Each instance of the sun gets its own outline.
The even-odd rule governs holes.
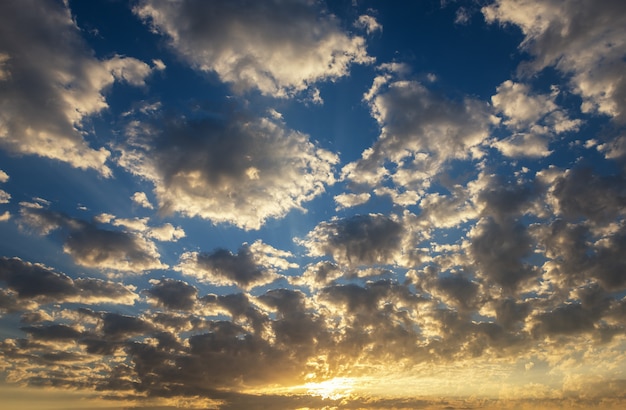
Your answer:
[[[338,377],[320,382],[311,382],[307,383],[303,386],[309,394],[322,397],[324,399],[339,400],[348,397],[353,391],[355,387],[356,379],[348,377]]]

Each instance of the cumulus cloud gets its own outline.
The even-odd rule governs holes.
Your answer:
[[[260,241],[256,241],[252,245],[243,244],[236,254],[224,249],[218,249],[211,252],[187,252],[181,255],[180,262],[175,268],[184,274],[202,281],[218,285],[236,285],[242,288],[247,289],[270,283],[279,278],[278,272],[288,268],[297,266],[285,259],[292,254],[274,248]]]
[[[117,80],[140,86],[152,70],[147,64],[130,57],[114,56],[106,61],[96,59],[83,40],[67,6],[60,2],[36,2],[9,1],[1,3],[0,24],[2,31],[0,38],[0,146],[9,152],[34,155],[66,162],[79,169],[93,169],[105,176],[111,176],[111,169],[105,164],[111,152],[102,147],[92,148],[85,136],[87,128],[85,123],[89,116],[96,114],[107,108],[107,103],[103,92]]]
[[[32,203],[23,203],[20,212],[20,223],[24,226],[35,230],[44,236],[54,230],[62,228],[65,234],[63,250],[72,257],[75,262],[82,266],[107,270],[130,272],[140,272],[153,269],[160,269],[168,267],[159,260],[160,255],[154,243],[147,238],[134,232],[116,230],[102,229],[94,223],[73,218],[61,213],[45,209],[40,205]]]
[[[382,25],[377,21],[375,17],[368,15],[360,15],[355,24],[356,27],[366,30],[367,35],[377,31],[382,31],[383,29]]]
[[[321,261],[307,266],[302,274],[298,276],[289,278],[290,282],[296,285],[303,285],[315,289],[325,287],[337,279],[343,276],[344,272],[337,264],[327,261]]]
[[[9,290],[14,291],[18,299],[25,299],[47,304],[52,303],[76,303],[97,304],[101,303],[134,304],[138,297],[133,287],[114,282],[91,278],[81,278],[73,279],[66,275],[55,271],[43,265],[24,261],[18,258],[10,258],[2,257],[0,261],[0,281],[4,282]]]
[[[131,197],[132,201],[136,204],[140,206],[148,209],[152,209],[154,208],[152,204],[148,199],[145,193],[143,192],[135,192]]]
[[[351,193],[342,193],[334,197],[336,203],[338,204],[336,210],[352,207],[366,203],[370,199],[371,195],[368,193],[355,194]]]
[[[205,2],[190,0],[175,2],[155,0],[143,0],[133,8],[135,14],[150,24],[153,30],[166,36],[172,48],[198,70],[216,73],[222,81],[230,83],[235,91],[240,92],[255,89],[266,95],[286,97],[307,89],[310,85],[316,82],[336,79],[348,75],[350,64],[365,64],[373,61],[365,49],[365,40],[361,37],[348,35],[341,29],[338,19],[323,8],[322,3],[302,1],[281,2],[276,0],[254,1]]]
[[[483,277],[490,282],[500,286],[507,293],[516,291],[525,281],[538,275],[540,271],[534,266],[524,261],[525,258],[530,256],[533,249],[532,239],[525,226],[512,220],[508,220],[498,223],[492,218],[483,218],[474,226],[469,234],[471,239],[470,252],[477,269],[476,276]]]
[[[302,204],[324,192],[326,186],[335,182],[333,166],[339,161],[336,155],[315,145],[305,134],[286,128],[283,123],[264,118],[252,118],[232,113],[195,121],[181,119],[165,123],[163,132],[147,124],[135,124],[134,131],[140,133],[131,138],[130,144],[122,149],[119,163],[132,172],[153,182],[158,203],[162,213],[179,212],[187,216],[197,216],[219,223],[229,223],[245,229],[258,229],[270,218],[281,218],[293,209],[302,209]]]
[[[538,72],[547,67],[553,67],[571,77],[570,84],[571,90],[583,98],[582,108],[583,112],[608,115],[620,122],[626,121],[626,80],[623,75],[626,65],[623,57],[626,53],[626,6],[623,2],[611,1],[598,4],[593,1],[566,1],[550,0],[532,1],[498,0],[482,9],[485,19],[490,23],[514,24],[522,30],[525,38],[519,47],[531,53],[534,59],[521,67],[522,71]]]
[[[387,264],[404,263],[405,259],[403,244],[406,233],[402,221],[379,214],[369,214],[367,215],[359,215],[344,219],[336,219],[321,223],[303,239],[298,242],[307,248],[312,257],[331,256],[336,263],[348,267],[376,264],[381,265]]]
[[[343,169],[344,176],[354,183],[377,186],[389,177],[400,190],[392,190],[379,187],[379,192],[389,195],[402,206],[416,203],[446,162],[453,159],[465,159],[480,156],[478,146],[488,137],[489,127],[494,120],[487,105],[477,100],[469,98],[459,101],[449,99],[437,92],[429,90],[425,85],[413,80],[395,79],[399,68],[383,66],[382,70],[391,71],[377,76],[370,90],[365,94],[364,99],[370,107],[372,116],[379,124],[381,131],[378,141],[370,148],[364,151],[361,159],[347,165]]]
[[[174,309],[187,310],[191,309],[194,305],[196,298],[198,292],[196,288],[183,281],[178,281],[170,279],[164,279],[160,280],[150,280],[153,286],[146,291],[151,297],[155,299],[156,303],[166,308]]]
[[[109,269],[113,270],[131,272],[140,272],[148,270],[166,268],[167,266],[159,261],[159,254],[155,245],[146,239],[128,232],[108,230],[85,224],[82,228],[72,231],[67,238],[62,249],[71,256],[78,265],[105,270]]]
[[[505,117],[503,123],[514,134],[491,144],[507,157],[541,157],[548,156],[551,152],[548,147],[553,136],[565,132],[578,130],[582,121],[569,119],[566,112],[554,102],[559,93],[557,88],[550,94],[544,94],[532,93],[528,85],[517,83],[508,80],[497,87],[497,94],[491,98],[494,109]]]
[[[611,175],[605,176],[594,173],[590,168],[577,167],[566,171],[554,180],[550,192],[553,205],[557,214],[572,219],[582,217],[596,223],[606,223],[624,214],[626,203],[626,179],[620,175]]]
[[[100,222],[110,223],[114,226],[121,226],[133,231],[135,231],[143,234],[147,237],[161,241],[176,241],[186,236],[184,230],[180,227],[175,227],[169,223],[156,227],[148,225],[149,218],[116,218],[112,215],[101,215],[102,221]]]

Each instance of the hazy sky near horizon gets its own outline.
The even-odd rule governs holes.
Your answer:
[[[8,0],[0,2],[0,395],[9,409],[230,409],[283,408],[287,409],[624,408],[626,400],[626,3],[621,0],[325,0],[100,0],[94,1]]]

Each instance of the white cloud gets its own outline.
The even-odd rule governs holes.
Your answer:
[[[370,199],[371,195],[368,193],[362,193],[358,194],[350,193],[343,193],[338,195],[333,198],[337,204],[336,210],[340,210],[340,209],[352,207],[366,203]]]
[[[476,148],[488,137],[490,125],[496,120],[490,115],[488,104],[469,98],[459,101],[449,99],[438,93],[430,90],[417,81],[403,80],[394,80],[392,73],[385,73],[375,78],[371,88],[364,97],[381,129],[380,137],[372,147],[364,151],[361,159],[345,166],[342,174],[354,183],[378,186],[385,178],[390,178],[397,187],[402,187],[402,191],[396,192],[378,187],[378,191],[392,196],[403,204],[415,203],[430,184],[431,179],[438,174],[444,164],[451,159],[467,159],[477,154]],[[380,69],[387,70],[387,66]]]
[[[186,235],[184,231],[181,227],[174,227],[171,223],[167,223],[163,225],[158,227],[151,227],[147,233],[148,237],[153,238],[159,241],[176,241],[182,238]]]
[[[171,223],[166,223],[162,226],[154,227],[148,225],[149,218],[138,218],[136,217],[131,219],[125,218],[116,218],[113,217],[105,221],[101,219],[101,222],[110,223],[115,226],[122,226],[132,231],[144,234],[147,238],[151,238],[160,241],[176,241],[181,238],[185,237],[185,231],[180,227],[174,227]]]
[[[500,140],[494,141],[491,145],[500,151],[504,155],[508,157],[532,157],[536,158],[549,156],[553,152],[548,148],[549,142],[545,135],[518,133],[515,134]]]
[[[337,155],[318,147],[310,142],[307,135],[288,129],[282,123],[265,118],[251,118],[226,115],[218,120],[211,118],[194,121],[179,120],[160,126],[159,130],[148,124],[135,125],[129,146],[121,148],[120,164],[134,173],[152,181],[155,186],[155,194],[161,210],[165,212],[179,212],[188,216],[198,216],[219,223],[230,223],[245,229],[259,229],[268,218],[280,218],[293,209],[302,209],[302,204],[325,191],[325,186],[335,183],[334,166],[338,161]]]
[[[5,211],[4,213],[0,214],[0,222],[4,222],[8,221],[11,217],[11,215],[9,211]]]
[[[256,88],[266,95],[286,97],[306,89],[315,82],[336,79],[347,75],[351,64],[369,63],[374,60],[366,54],[364,38],[344,33],[336,17],[323,10],[320,3],[303,1],[281,2],[274,0],[247,2],[238,1],[210,2],[143,0],[133,9],[137,16],[149,22],[154,30],[167,36],[172,48],[198,70],[215,72],[223,82],[230,83],[235,91],[240,92]]]
[[[9,179],[9,175],[5,172],[2,170],[0,170],[0,183],[4,183],[8,181]]]
[[[531,53],[535,59],[527,64],[520,67],[521,71],[537,72],[551,65],[566,75],[571,75],[570,88],[583,98],[582,108],[584,112],[595,112],[611,116],[621,122],[626,121],[626,78],[622,75],[626,69],[626,63],[623,58],[626,53],[626,3],[619,1],[611,1],[599,2],[591,0],[580,1],[570,0],[541,0],[537,1],[519,0],[498,0],[482,9],[485,19],[489,22],[511,23],[520,27],[525,37],[520,46]]]
[[[554,102],[559,93],[558,89],[554,88],[551,94],[532,93],[528,85],[507,80],[497,87],[497,93],[491,98],[494,108],[504,117],[502,124],[514,134],[494,142],[491,145],[501,151],[503,155],[510,157],[544,157],[550,155],[549,144],[554,135],[572,131],[577,131],[582,121],[568,118],[567,113]]]
[[[136,204],[148,209],[152,209],[154,208],[152,204],[148,199],[145,193],[143,192],[135,192],[131,197],[132,201]]]
[[[84,120],[108,107],[103,91],[117,80],[125,81],[135,85],[143,85],[144,78],[152,71],[146,64],[133,58],[116,56],[108,60],[98,61],[84,43],[68,9],[59,2],[6,1],[0,4],[0,24],[5,32],[0,39],[0,79],[3,91],[0,95],[0,146],[14,153],[36,155],[66,162],[80,169],[94,169],[104,176],[110,176],[111,172],[105,163],[110,153],[106,148],[92,148],[85,139]]]
[[[0,189],[0,204],[5,204],[10,202],[11,196],[8,192],[5,191]]]
[[[379,24],[375,17],[368,15],[360,15],[354,25],[359,28],[364,29],[368,35],[374,32],[383,30],[382,24]]]

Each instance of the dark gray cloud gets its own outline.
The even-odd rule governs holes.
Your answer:
[[[23,327],[22,330],[33,337],[36,340],[70,340],[74,341],[80,337],[82,333],[74,328],[63,324],[52,324],[54,325],[40,326],[33,326]]]
[[[22,225],[29,227],[43,234],[47,234],[56,229],[62,228],[66,234],[64,242],[63,250],[70,255],[77,264],[88,267],[138,273],[146,270],[163,268],[168,267],[160,262],[158,250],[152,241],[138,233],[126,231],[102,229],[94,223],[74,218],[64,214],[46,209],[36,204],[23,204],[20,212]]]
[[[218,285],[230,285],[234,284],[244,289],[250,288],[272,282],[278,278],[277,269],[272,261],[265,260],[263,255],[259,252],[259,243],[251,245],[245,244],[235,254],[225,249],[217,249],[211,252],[202,253],[194,252],[187,252],[181,256],[181,263],[175,268],[186,275],[200,280]],[[282,261],[278,260],[279,266]]]
[[[157,304],[166,308],[182,310],[190,310],[194,305],[196,301],[197,289],[193,286],[185,282],[171,279],[164,279],[160,280],[154,280],[150,282],[154,285],[146,291],[152,298],[154,298]]]
[[[124,339],[136,335],[142,335],[148,333],[153,330],[153,327],[147,322],[142,319],[137,317],[107,312],[102,315],[101,328],[99,329],[105,337],[115,340]]]
[[[338,219],[321,223],[300,242],[307,247],[311,256],[331,256],[340,265],[349,267],[376,264],[393,264],[402,260],[403,242],[405,230],[401,222],[380,214],[371,214],[367,215],[358,215],[344,219]]]
[[[518,222],[510,220],[499,223],[492,218],[483,218],[473,229],[470,236],[471,240],[470,250],[475,266],[477,276],[489,282],[500,286],[507,292],[515,292],[526,280],[539,276],[539,270],[535,266],[523,260],[530,256],[534,248],[534,243],[525,226]]]
[[[545,254],[550,260],[546,267],[546,273],[556,288],[566,290],[581,284],[585,281],[590,279],[598,282],[606,289],[612,291],[624,290],[626,284],[626,276],[623,271],[626,266],[626,259],[624,251],[626,250],[626,234],[623,227],[612,225],[614,229],[599,230],[600,235],[594,234],[594,230],[585,223],[569,223],[560,219],[555,221],[548,227],[537,230],[537,236],[545,247]]]
[[[4,282],[7,288],[15,292],[18,299],[30,300],[40,303],[63,303],[67,302],[133,304],[138,297],[132,288],[119,283],[93,278],[81,278],[73,279],[62,273],[56,272],[46,266],[23,261],[18,258],[8,258],[2,257],[0,261],[0,281]]]
[[[495,300],[495,311],[497,323],[506,329],[512,329],[513,327],[522,325],[527,317],[531,312],[532,306],[530,302],[518,301],[510,297]]]
[[[561,306],[559,306],[552,310],[544,313],[539,314],[536,318],[536,322],[533,328],[534,335],[569,334],[577,334],[581,332],[590,331],[594,329],[594,322],[598,319],[591,311],[587,310],[579,303],[572,303]]]
[[[607,223],[619,216],[623,216],[626,209],[626,179],[621,175],[613,175],[605,176],[599,175],[589,168],[577,167],[567,171],[560,177],[555,180],[551,192],[557,203],[557,212],[567,218],[573,220],[583,218],[598,223]]]

